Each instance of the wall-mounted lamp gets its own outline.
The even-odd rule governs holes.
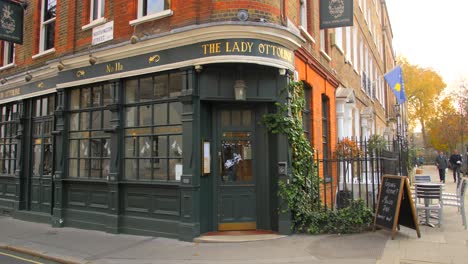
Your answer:
[[[246,100],[246,89],[247,87],[244,80],[236,80],[234,86],[235,100],[239,100],[244,101]]]
[[[284,68],[279,68],[279,75],[283,76],[286,75],[287,70]]]
[[[96,63],[97,59],[93,56],[90,54],[89,57],[89,61],[90,65],[94,65]]]
[[[25,76],[25,81],[27,82],[31,81],[31,80],[33,77],[28,71]]]
[[[194,68],[197,73],[199,73],[203,70],[203,66],[201,65],[195,65]]]
[[[65,68],[65,65],[60,61],[57,66],[57,68],[60,72],[61,71]]]
[[[3,84],[5,84],[8,80],[6,78],[2,78],[1,80],[0,78],[0,83]]]
[[[130,43],[132,44],[136,44],[139,40],[138,36],[134,35],[132,35],[130,39]]]

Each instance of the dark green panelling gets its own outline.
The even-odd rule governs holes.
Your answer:
[[[26,221],[39,222],[39,223],[50,224],[51,222],[52,217],[49,213],[45,213],[30,211],[20,210],[16,210],[18,211],[14,211],[13,216],[14,218]]]
[[[77,209],[65,209],[63,213],[64,213],[64,225],[68,227],[72,227],[95,230],[106,231],[109,220],[108,218],[109,216],[108,214],[90,211],[81,210]]]
[[[235,64],[214,64],[205,66],[200,76],[199,86],[200,90],[200,98],[203,100],[234,100],[234,88],[233,88],[235,80],[240,79],[244,80],[247,87],[247,101],[275,101],[280,87],[277,82],[278,76],[278,69],[276,68],[250,64],[244,64],[240,67]]]
[[[213,231],[214,227],[213,218],[214,211],[213,210],[213,197],[214,171],[213,164],[211,164],[211,173],[206,175],[202,175],[200,179],[200,227],[201,233],[205,233],[211,231]],[[214,147],[211,132],[212,126],[211,113],[212,109],[210,104],[205,103],[200,106],[200,132],[202,139],[205,139],[211,142],[211,156],[215,155]]]
[[[179,238],[178,231],[179,233],[179,221],[149,218],[124,215],[120,216],[120,220],[121,226],[119,230],[120,232],[137,235],[148,236],[159,236],[171,238]]]
[[[260,105],[255,108],[255,122],[256,126],[255,130],[256,132],[255,141],[256,151],[255,155],[256,161],[256,168],[257,184],[256,188],[257,196],[256,203],[257,201],[257,229],[267,230],[271,230],[270,208],[271,200],[270,186],[268,165],[270,161],[268,158],[267,134],[264,126],[261,122],[261,118],[266,112],[266,105]]]

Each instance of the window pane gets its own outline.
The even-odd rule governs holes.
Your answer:
[[[40,144],[38,145],[34,145],[33,150],[33,162],[32,160],[33,168],[33,176],[39,176],[40,174],[41,157],[42,155],[41,145]]]
[[[101,129],[102,126],[101,125],[102,114],[101,111],[95,111],[91,113],[92,115],[92,129]]]
[[[48,98],[46,97],[47,98],[43,98],[42,101],[42,109],[41,114],[42,116],[46,116],[47,115],[48,103]]]
[[[152,179],[151,172],[152,172],[151,163],[151,159],[140,159],[139,162],[139,169],[138,176],[139,174],[139,179],[150,180]]]
[[[102,147],[101,143],[102,145],[101,139],[90,139],[91,145],[91,157],[101,157],[102,153],[101,154]]]
[[[70,142],[69,149],[69,153],[70,157],[78,157],[78,148],[79,140],[71,140]]]
[[[140,137],[139,140],[139,157],[146,158],[148,158],[152,156],[152,152],[150,151],[152,150],[151,145],[151,136],[146,136],[148,137]]]
[[[79,113],[72,113],[70,116],[70,129],[71,131],[75,131],[79,130]]]
[[[88,177],[90,165],[89,167],[89,160],[81,159],[79,161],[79,177]]]
[[[45,50],[51,49],[54,48],[55,29],[55,21],[53,21],[44,26],[44,31],[45,29],[44,35],[45,33],[44,46]]]
[[[154,95],[155,99],[160,99],[169,97],[168,96],[168,75],[160,75],[155,77],[154,90]]]
[[[79,89],[71,90],[70,109],[73,110],[79,109],[80,103],[79,105],[80,95],[80,91]]]
[[[137,111],[137,107],[127,107],[125,111],[126,111],[125,116],[125,126],[128,127],[132,127],[137,125],[136,122]]]
[[[78,175],[78,160],[76,159],[70,159],[69,162],[69,177],[77,177]]]
[[[55,104],[54,100],[55,98],[54,96],[50,96],[48,102],[47,115],[53,115],[54,113],[55,108]]]
[[[127,80],[125,84],[125,103],[132,103],[137,102],[137,96],[138,80]]]
[[[97,107],[97,106],[101,106],[101,102],[102,92],[101,87],[94,87],[92,91],[92,106]]]
[[[167,143],[167,136],[155,136],[154,139],[153,145],[154,149],[154,153],[155,152],[157,157],[167,157],[167,148],[168,150]]]
[[[108,138],[106,139],[102,139],[103,142],[101,143],[103,144],[102,147],[102,157],[110,157],[111,153],[110,143],[110,139]]]
[[[182,149],[183,151],[182,144],[182,136],[180,135],[176,135],[178,136],[171,136],[169,137],[170,145],[170,151],[169,155],[172,157],[182,157]]]
[[[80,115],[80,130],[88,130],[90,125],[90,113],[88,112],[81,112]]]
[[[111,122],[110,124],[111,118],[111,111],[109,110],[104,110],[103,123],[103,127],[106,128],[110,128],[111,126]]]
[[[152,77],[147,77],[149,78],[141,78],[140,81],[140,102],[142,102],[149,101],[153,99],[153,81]]]
[[[180,159],[170,159],[169,162],[170,166],[169,171],[169,180],[180,180],[180,176],[182,165],[182,160]],[[180,174],[179,175],[178,174],[176,178],[176,173]]]
[[[183,77],[182,73],[172,73],[174,74],[170,74],[170,82],[169,93],[170,97],[175,97],[180,96],[183,85]]]
[[[245,127],[250,127],[252,124],[252,115],[250,110],[246,110],[242,111],[242,125]]]
[[[101,178],[101,171],[102,173],[101,166],[101,160],[99,159],[93,159],[89,161],[90,163],[90,177],[95,178]]]
[[[140,112],[140,126],[144,126],[151,125],[152,123],[152,112],[151,105],[145,105],[147,106],[142,106],[139,108]]]
[[[80,156],[81,158],[85,157],[89,157],[89,150],[88,152],[89,144],[89,140],[84,139],[80,141]]]
[[[107,177],[109,174],[110,167],[109,163],[110,165],[110,160],[108,159],[103,159],[102,162],[102,177]]]
[[[181,123],[182,103],[179,102],[169,103],[169,124],[181,124]]]
[[[241,112],[236,110],[235,110],[231,112],[232,114],[232,124],[230,125],[235,126],[240,126],[241,122]]]
[[[144,0],[143,13],[143,15],[148,15],[163,11],[164,9],[164,1],[162,0]]]
[[[35,108],[33,115],[34,117],[38,117],[41,116],[41,101],[42,100],[38,99],[36,101],[35,99],[34,105],[35,103],[35,107],[34,110]]]
[[[89,88],[83,88],[85,89],[81,89],[81,108],[86,108],[90,106],[91,104],[91,89]]]
[[[154,118],[155,120],[154,125],[166,125],[167,123],[167,104],[165,103],[161,104],[155,104],[154,107]]]
[[[129,137],[125,139],[125,157],[136,157],[136,155],[135,151],[137,142],[137,137]]]
[[[136,168],[137,170],[136,162],[138,161],[135,159],[126,159],[125,162],[125,178],[128,179],[136,179],[137,173]]]
[[[56,17],[56,0],[44,0],[44,21],[46,21],[52,18]]]
[[[112,87],[110,84],[105,84],[103,87],[103,105],[105,106],[111,104],[112,104],[113,100],[112,99],[112,95],[111,91]]]
[[[43,175],[52,175],[52,169],[53,163],[52,165],[53,160],[53,156],[52,145],[50,144],[46,144],[48,145],[44,145],[44,149],[43,166]]]
[[[167,180],[168,176],[167,165],[168,160],[166,159],[156,159],[154,163],[153,162],[154,170],[153,169],[154,176],[153,174],[154,179],[165,180]]]

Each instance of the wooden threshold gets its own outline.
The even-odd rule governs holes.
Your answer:
[[[256,228],[256,222],[234,222],[230,223],[219,223],[218,226],[218,230],[221,231],[232,231],[251,230],[255,230]]]

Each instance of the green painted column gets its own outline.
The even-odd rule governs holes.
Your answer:
[[[16,193],[14,203],[14,211],[22,210],[26,208],[26,202],[27,192],[26,185],[27,179],[23,172],[24,154],[23,150],[25,137],[25,122],[27,122],[25,115],[25,105],[24,101],[18,101],[18,115],[14,121],[15,125],[17,126],[16,145],[16,162],[15,177]]]
[[[119,144],[122,132],[122,121],[121,106],[122,96],[121,98],[122,91],[122,87],[118,81],[111,84],[111,88],[113,96],[113,103],[107,106],[111,113],[110,127],[103,130],[110,135],[110,142],[111,150],[109,174],[107,178],[108,184],[108,193],[109,197],[108,212],[108,221],[106,221],[106,228],[108,233],[119,233],[120,224],[119,220],[120,210],[120,182],[121,176],[120,153],[124,152],[122,144]]]
[[[62,227],[64,224],[64,215],[63,202],[64,198],[63,187],[63,180],[66,174],[66,158],[68,157],[67,148],[68,144],[67,143],[68,137],[66,133],[67,130],[66,125],[66,94],[64,90],[60,89],[57,93],[57,104],[55,112],[55,117],[56,121],[55,130],[53,131],[55,148],[54,153],[54,167],[55,169],[53,177],[54,187],[52,226],[57,227]]]
[[[201,145],[200,136],[199,118],[200,114],[199,99],[198,93],[194,84],[196,79],[193,69],[188,69],[185,82],[187,85],[179,98],[183,105],[182,116],[183,138],[183,173],[181,177],[180,190],[180,196],[181,204],[179,230],[179,240],[191,241],[200,234],[200,218],[199,214],[200,198],[200,186],[199,182]]]

